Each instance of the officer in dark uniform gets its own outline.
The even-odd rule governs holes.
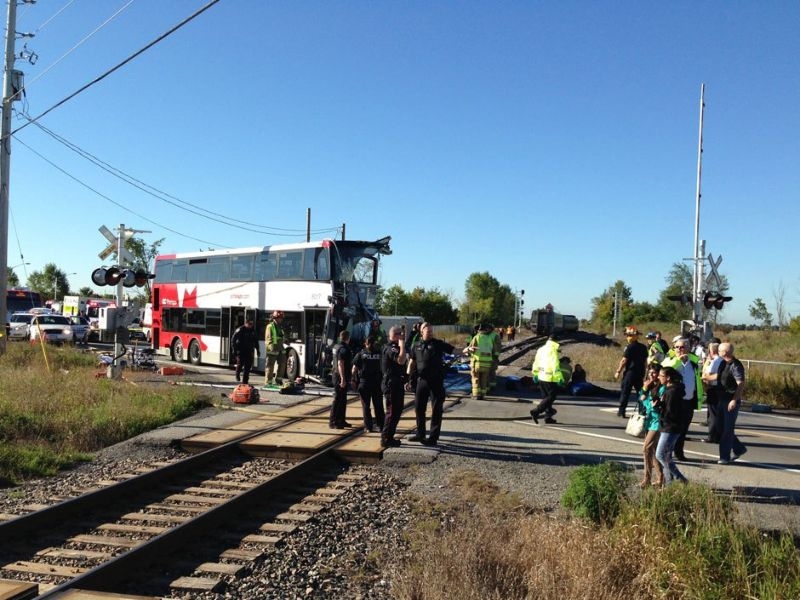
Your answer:
[[[394,437],[404,404],[404,384],[406,377],[406,357],[405,344],[400,327],[390,327],[388,341],[383,347],[381,359],[382,386],[386,407],[386,417],[381,436],[381,446],[386,447],[400,446],[400,441],[393,438]]]
[[[244,324],[236,329],[231,339],[231,346],[235,359],[235,378],[237,382],[241,379],[244,384],[249,383],[249,375],[253,365],[253,351],[255,350],[257,356],[260,356],[259,345],[259,340],[255,332],[253,320],[246,320]]]
[[[364,341],[364,347],[354,357],[352,370],[353,380],[357,385],[357,390],[361,399],[364,430],[370,432],[382,430],[385,422],[385,415],[381,390],[381,353],[377,350],[375,338],[371,335]],[[370,403],[374,409],[377,430],[372,417]]]
[[[349,345],[350,335],[346,329],[340,332],[340,340],[334,349],[334,362],[333,381],[335,391],[329,417],[329,428],[342,429],[352,426],[345,421],[347,401],[347,391],[350,386],[350,382],[352,362],[352,354]]]
[[[441,430],[441,424],[445,397],[444,380],[445,370],[444,355],[453,353],[454,347],[448,343],[433,337],[433,326],[425,321],[420,327],[421,339],[417,340],[411,350],[408,371],[410,378],[411,387],[415,392],[415,408],[417,432],[409,441],[417,441],[429,446],[437,445]],[[426,413],[429,396],[432,401],[432,412],[430,434],[426,439]]]

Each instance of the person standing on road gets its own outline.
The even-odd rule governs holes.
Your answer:
[[[627,345],[614,376],[616,380],[622,375],[619,403],[617,415],[624,419],[631,390],[639,392],[642,387],[647,362],[648,352],[646,347],[638,341],[640,333],[636,327],[628,325],[625,329],[625,336],[627,340]]]
[[[681,435],[686,405],[684,389],[680,373],[671,367],[662,367],[658,375],[659,382],[665,386],[663,393],[654,404],[660,415],[660,433],[656,449],[656,457],[662,468],[665,486],[670,485],[673,481],[686,482],[687,480],[679,470],[675,462],[673,452],[676,444]]]
[[[421,327],[421,336],[410,350],[410,359],[408,363],[408,370],[411,386],[415,393],[416,434],[409,439],[420,442],[427,446],[433,446],[437,445],[441,430],[441,426],[445,396],[444,379],[445,373],[444,354],[453,354],[454,347],[448,343],[433,337],[433,327],[429,322],[424,322]],[[429,396],[432,403],[432,412],[429,435],[426,439],[426,413]]]
[[[243,325],[236,329],[231,339],[231,346],[235,359],[235,381],[249,384],[249,377],[253,364],[253,351],[260,357],[259,342],[255,332],[253,320],[247,319]]]
[[[656,458],[655,454],[659,437],[660,421],[660,415],[655,406],[658,397],[663,394],[664,388],[657,377],[661,368],[659,364],[652,364],[648,368],[644,385],[640,399],[645,411],[645,436],[643,444],[644,476],[639,485],[643,488],[649,487],[652,483],[652,472],[655,471],[657,475],[655,486],[660,488],[663,484],[664,479],[661,464]]]
[[[686,405],[683,414],[684,421],[681,433],[674,447],[674,454],[677,459],[683,461],[687,460],[684,451],[685,439],[694,415],[695,408],[700,406],[704,399],[701,368],[698,357],[689,352],[689,340],[681,337],[674,340],[674,355],[667,357],[662,363],[662,367],[672,367],[681,375],[684,388],[684,398]]]
[[[720,442],[722,425],[722,418],[719,414],[719,391],[718,378],[719,372],[724,361],[718,354],[719,342],[711,341],[708,345],[708,355],[703,364],[701,377],[703,382],[707,412],[707,420],[708,436],[701,441],[708,443],[718,444]]]
[[[265,334],[266,357],[265,376],[265,386],[281,384],[285,366],[284,335],[282,325],[284,314],[282,311],[274,311],[271,316],[271,320],[266,329]],[[273,369],[277,363],[277,369],[273,375]]]
[[[339,337],[339,342],[334,348],[334,369],[333,374],[334,396],[329,415],[329,427],[333,429],[342,429],[351,427],[350,423],[346,422],[347,391],[350,386],[350,379],[352,364],[352,354],[349,345],[350,335],[347,330],[341,330]]]
[[[560,367],[558,338],[556,334],[551,334],[545,344],[537,350],[532,367],[533,378],[538,381],[543,399],[530,413],[533,420],[537,425],[541,416],[545,416],[545,423],[552,424],[557,422],[553,417],[557,411],[553,407],[558,391],[559,386],[563,381],[563,374]]]
[[[381,390],[381,354],[377,351],[374,337],[371,335],[366,338],[363,349],[358,352],[353,359],[352,373],[362,405],[363,424],[365,432],[373,432],[384,429],[385,415]],[[375,420],[373,421],[370,403],[375,413]]]
[[[494,340],[489,334],[489,325],[485,323],[480,323],[477,328],[478,330],[471,340],[468,346],[463,351],[471,356],[470,362],[472,397],[473,400],[483,400],[488,392],[489,386],[489,378],[492,367],[494,347]]]
[[[745,389],[745,376],[743,364],[735,357],[733,344],[727,343],[721,343],[718,348],[719,354],[724,363],[719,374],[719,416],[722,420],[718,464],[727,464],[743,455],[748,450],[735,434],[735,425],[744,395]]]
[[[393,447],[400,446],[401,442],[394,437],[404,404],[404,385],[406,377],[406,355],[405,344],[400,327],[394,326],[390,328],[388,341],[383,347],[381,359],[382,386],[386,407],[386,415],[384,427],[381,436],[381,446],[386,447]]]

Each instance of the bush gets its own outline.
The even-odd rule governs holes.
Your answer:
[[[598,524],[611,524],[620,512],[625,496],[625,491],[632,479],[622,464],[613,462],[604,462],[598,465],[578,467],[570,476],[567,489],[562,497],[561,502],[563,506],[576,516],[590,520]]]

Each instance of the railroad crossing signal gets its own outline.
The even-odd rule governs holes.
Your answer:
[[[93,271],[91,277],[94,284],[98,286],[105,286],[103,285],[116,286],[121,282],[124,287],[143,287],[148,280],[155,278],[155,275],[149,273],[141,268],[135,270],[131,269],[120,269],[117,265],[109,268],[103,267],[98,268]]]
[[[706,287],[713,289],[720,289],[722,286],[722,281],[717,270],[723,259],[721,254],[716,262],[713,258],[713,255],[709,252],[708,259],[710,267],[710,272],[706,279]]]
[[[119,239],[105,226],[102,226],[97,230],[111,243],[98,255],[101,260],[105,260],[113,254],[119,251],[118,260],[122,263],[127,263],[131,264],[135,262],[134,256],[121,244]],[[129,230],[119,233],[126,239],[130,238],[134,232]]]
[[[714,308],[719,310],[723,309],[724,303],[732,300],[733,298],[729,296],[722,296],[719,292],[711,291],[706,291],[703,298],[703,303],[706,309]]]

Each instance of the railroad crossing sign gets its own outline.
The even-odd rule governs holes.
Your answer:
[[[123,246],[120,247],[119,240],[109,229],[104,226],[101,226],[98,231],[111,243],[98,255],[101,260],[105,260],[110,256],[120,250],[120,255],[118,258],[121,262],[125,262],[131,264],[135,262],[134,256]],[[126,230],[120,233],[125,239],[129,239],[135,233],[131,230]]]
[[[715,262],[713,256],[710,252],[707,257],[710,265],[710,272],[706,279],[706,285],[708,289],[719,290],[722,286],[722,281],[717,270],[723,259],[721,254]]]

